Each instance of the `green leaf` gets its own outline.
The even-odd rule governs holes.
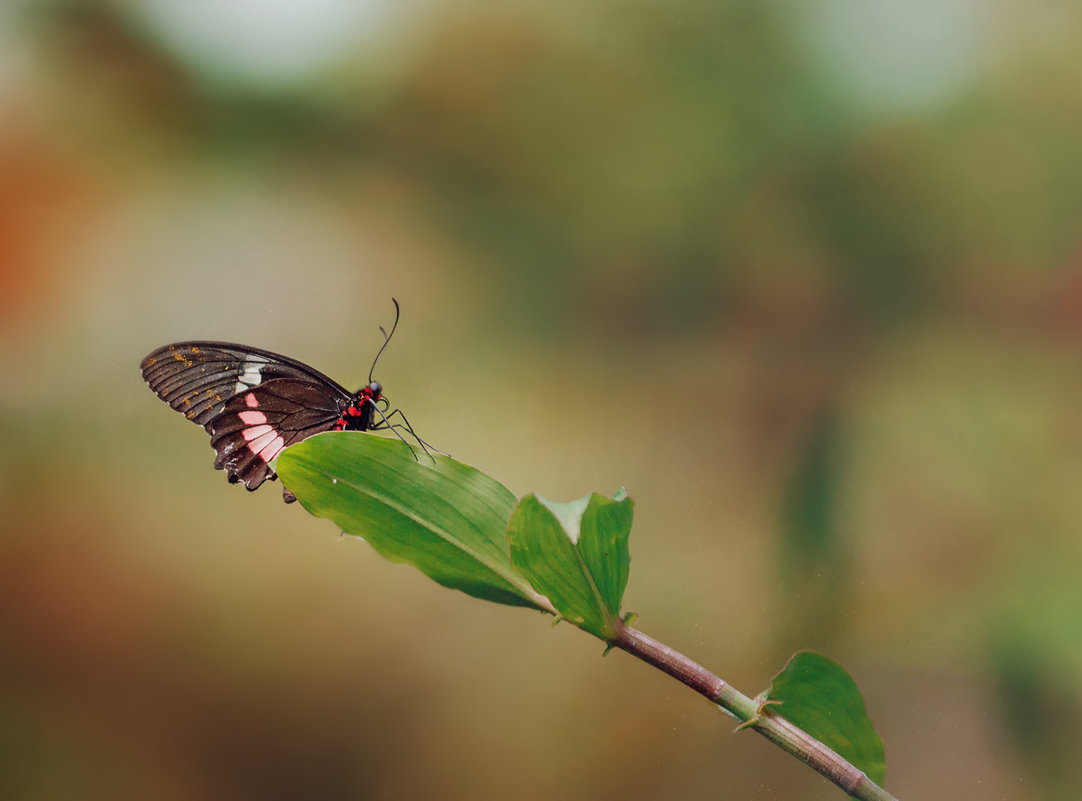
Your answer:
[[[616,633],[623,593],[628,580],[630,561],[628,542],[632,521],[633,503],[622,490],[612,500],[596,494],[565,504],[558,504],[531,494],[522,499],[512,515],[508,533],[512,562],[539,592],[549,599],[560,615],[601,639],[610,640]]]
[[[773,680],[766,697],[772,710],[825,744],[881,785],[885,775],[885,754],[883,744],[867,715],[864,699],[854,680],[838,663],[818,653],[805,651],[794,655],[785,667]]]
[[[411,564],[441,584],[493,602],[552,610],[511,565],[506,543],[506,527],[516,499],[502,484],[470,466],[446,457],[416,459],[403,442],[360,432],[333,432],[313,436],[284,450],[275,465],[285,485],[313,515],[330,519],[346,533],[365,539],[383,556],[392,561]]]

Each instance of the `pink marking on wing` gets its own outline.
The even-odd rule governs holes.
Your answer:
[[[245,440],[250,443],[254,440],[267,434],[268,433],[273,433],[273,429],[268,425],[259,425],[251,428],[247,428],[242,431],[242,434]]]
[[[267,421],[266,415],[262,412],[258,411],[243,411],[238,414],[241,421],[247,425],[254,425],[265,424]]]
[[[254,393],[248,393],[245,398],[246,405],[250,408],[258,408],[258,400]]]
[[[252,453],[263,458],[260,453],[269,446],[273,445],[274,440],[278,438],[277,434],[273,430],[269,430],[260,437],[248,441],[247,446]]]
[[[275,459],[284,448],[284,439],[280,436],[275,436],[268,445],[265,446],[257,455],[264,461],[269,463]]]

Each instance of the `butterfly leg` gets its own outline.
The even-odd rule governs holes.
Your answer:
[[[408,446],[414,457],[415,461],[419,461],[415,450],[399,431],[400,426],[390,423],[387,416],[382,412],[378,405],[370,400],[370,402],[382,421],[371,426],[369,430],[373,431],[387,429],[391,430],[401,440]]]
[[[434,452],[450,458],[450,454],[441,450],[424,440],[416,433],[404,412],[400,409],[396,409],[385,416],[381,415],[385,424],[380,424],[375,428],[405,428],[410,434],[422,447],[429,456]],[[389,420],[397,415],[402,419],[402,423],[391,424]]]

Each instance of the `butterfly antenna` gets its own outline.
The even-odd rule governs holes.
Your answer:
[[[383,344],[377,353],[369,373],[369,383],[371,383],[374,369],[379,359],[386,348],[397,327],[400,315],[400,309],[398,300],[391,298],[396,310],[395,320],[389,334],[380,325],[379,330],[384,334],[385,340]]]

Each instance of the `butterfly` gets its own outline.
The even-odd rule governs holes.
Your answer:
[[[397,313],[390,334],[381,329],[385,339],[371,367],[368,383],[353,393],[324,374],[301,362],[263,349],[228,342],[186,341],[165,345],[148,354],[141,362],[141,374],[151,390],[178,412],[207,431],[216,454],[214,468],[225,470],[230,483],[242,483],[250,491],[278,478],[272,464],[284,448],[315,434],[330,431],[393,430],[401,439],[400,428],[407,430],[423,445],[400,409],[391,412],[381,384],[371,378],[375,366],[395,331],[400,313],[398,302],[392,298]],[[289,504],[297,497],[283,487],[284,500]],[[390,422],[397,414],[402,422]]]

